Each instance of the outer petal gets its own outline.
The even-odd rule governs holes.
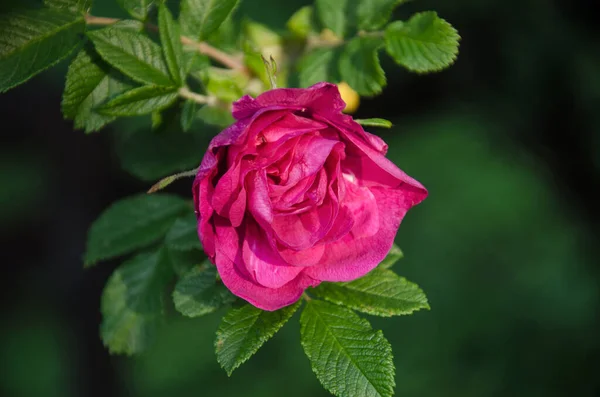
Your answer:
[[[414,198],[406,196],[402,189],[389,189],[373,187],[371,190],[376,200],[379,212],[380,226],[378,232],[371,237],[355,238],[349,233],[342,239],[327,245],[322,259],[319,264],[306,269],[305,273],[309,276],[319,280],[336,282],[353,280],[366,274],[377,266],[385,257],[391,248],[398,228],[406,212],[413,206]]]
[[[248,271],[259,284],[265,287],[272,288],[279,288],[291,281],[295,279],[303,268],[291,266],[284,261],[274,249],[270,246],[264,233],[260,231],[255,222],[250,221],[246,223],[246,228],[242,246],[242,255],[245,267]]]
[[[303,109],[312,113],[319,113],[325,116],[329,116],[335,114],[340,114],[346,105],[341,98],[339,91],[336,85],[328,83],[319,83],[306,89],[290,88],[284,88],[271,90],[259,95],[255,100],[246,95],[233,104],[233,117],[240,120],[251,116],[260,109],[273,107],[275,106],[279,107],[299,110]]]
[[[296,302],[307,287],[317,286],[320,282],[307,276],[304,271],[299,272],[298,276],[279,288],[268,288],[257,283],[241,263],[243,254],[240,245],[240,238],[235,229],[223,218],[215,215],[215,223],[217,236],[216,253],[214,262],[224,284],[232,293],[259,308],[264,310],[273,311]]]

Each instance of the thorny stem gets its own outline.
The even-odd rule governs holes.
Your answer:
[[[248,73],[243,63],[234,57],[216,48],[205,42],[198,42],[186,36],[181,36],[180,40],[182,44],[192,47],[197,51],[211,58],[225,66],[231,69],[239,70]],[[118,18],[99,17],[87,14],[85,18],[87,25],[94,26],[105,26],[113,24],[120,21]],[[152,24],[146,24],[147,28],[153,31],[157,31],[158,27]]]

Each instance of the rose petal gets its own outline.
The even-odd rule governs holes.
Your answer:
[[[371,237],[355,238],[350,234],[335,243],[327,244],[324,254],[319,264],[306,269],[305,273],[311,277],[319,280],[335,282],[350,281],[363,276],[376,267],[385,257],[391,248],[398,228],[406,212],[413,206],[414,198],[407,198],[403,189],[388,189],[375,187],[370,190],[375,197],[380,215],[380,226],[377,233]]]
[[[296,278],[303,268],[291,266],[285,262],[273,248],[269,244],[265,235],[253,221],[247,221],[246,228],[242,248],[243,259],[245,266],[249,273],[253,274],[256,281],[264,287],[273,288],[279,288]]]

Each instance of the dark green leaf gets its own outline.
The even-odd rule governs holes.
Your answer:
[[[46,8],[8,13],[0,16],[0,93],[5,91],[28,80],[32,77],[57,63],[69,55],[81,41],[80,35],[84,32],[85,28],[84,18],[81,14],[62,9]]]
[[[161,47],[142,34],[129,30],[112,27],[106,28],[88,33],[96,48],[105,61],[133,79],[145,84],[168,86],[173,86],[174,82],[170,78],[168,70],[162,55]]]
[[[193,267],[198,266],[206,260],[206,257],[202,251],[198,250],[192,250],[184,251],[178,250],[168,249],[168,254],[169,260],[175,273],[178,277],[182,277],[186,275]]]
[[[386,50],[397,63],[412,71],[422,73],[439,71],[453,64],[458,54],[460,36],[456,30],[446,21],[438,17],[435,12],[424,12],[413,15],[408,22],[397,21],[391,24],[386,28],[385,35]]]
[[[98,109],[99,113],[109,116],[135,116],[149,114],[155,111],[159,111],[168,107],[174,103],[178,96],[176,88],[172,87],[150,86],[145,86],[132,89],[116,97],[106,104]]]
[[[165,256],[164,249],[159,251],[139,254],[119,267],[111,276],[103,292],[101,304],[101,310],[103,318],[100,332],[103,341],[111,353],[118,353],[133,354],[142,352],[151,343],[157,328],[162,320],[164,308],[164,290],[173,275]]]
[[[349,84],[358,94],[365,96],[372,96],[380,93],[386,84],[386,80],[385,73],[379,62],[378,50],[380,49],[383,43],[381,38],[370,36],[364,37],[357,37],[348,42],[345,47],[340,58],[339,69],[342,80]]]
[[[76,12],[81,12],[85,13],[89,11],[92,5],[92,0],[44,0],[44,4],[49,7],[67,9]]]
[[[299,75],[299,83],[300,87],[308,87],[319,82],[324,82],[339,83],[340,79],[338,69],[339,50],[335,48],[319,48],[305,55],[300,61],[298,65]]]
[[[260,310],[249,303],[238,309],[231,309],[223,318],[218,330],[215,344],[217,360],[229,375],[237,368],[246,361],[287,322],[299,307],[302,301],[298,301],[294,304],[272,312]]]
[[[339,397],[389,397],[393,396],[395,386],[393,357],[391,347],[381,331],[374,331],[366,320],[362,319],[350,310],[326,302],[311,300],[304,309],[301,318],[301,343],[317,377],[324,387],[333,394]]]
[[[127,78],[106,64],[92,48],[86,47],[80,51],[69,67],[62,102],[62,109],[65,118],[74,120],[75,128],[84,129],[88,133],[99,130],[107,124],[114,120],[114,117],[102,115],[96,112],[95,108],[121,93],[133,87],[132,82]]]
[[[194,121],[196,117],[198,110],[198,105],[195,101],[187,100],[183,105],[181,115],[181,127],[184,132],[189,132],[192,127]]]
[[[391,268],[397,261],[403,258],[403,253],[399,247],[395,244],[393,244],[393,245],[386,257],[379,265],[380,268],[387,269]]]
[[[390,19],[391,19],[393,10],[399,5],[410,0],[361,0],[358,6],[357,11],[358,26],[360,29],[370,31],[379,29],[385,26]]]
[[[199,240],[197,228],[197,218],[194,212],[190,210],[190,213],[178,218],[169,231],[166,236],[165,242],[170,250],[181,250],[185,251],[194,249],[201,250],[202,246]]]
[[[220,26],[237,6],[239,0],[182,0],[181,7],[180,21],[185,35],[191,37],[196,40],[204,40],[210,36],[213,32],[217,31]]]
[[[180,87],[185,81],[186,76],[184,66],[183,47],[181,43],[181,34],[180,29],[167,7],[163,4],[159,9],[158,19],[159,23],[159,31],[165,59],[172,78]]]
[[[393,125],[391,121],[385,119],[379,118],[371,118],[369,119],[355,119],[354,121],[363,126],[373,127],[386,128],[391,128]]]
[[[316,9],[320,20],[324,27],[329,29],[339,37],[342,38],[345,36],[348,22],[347,17],[348,15],[346,11],[348,0],[316,0],[315,3]]]
[[[145,20],[149,11],[151,7],[155,0],[117,0],[117,3],[132,16],[137,19],[141,20]]]
[[[313,290],[314,294],[331,302],[351,308],[368,314],[386,317],[397,315],[407,315],[421,309],[429,309],[426,296],[418,286],[397,275],[390,270],[377,268],[365,276],[351,282],[337,283],[323,283]]]
[[[209,141],[215,131],[205,127],[205,130],[193,131],[185,133],[177,129],[161,131],[155,131],[139,130],[117,136],[117,154],[124,169],[133,175],[145,181],[155,182],[163,177],[194,168],[200,164]]]
[[[208,261],[202,265],[194,267],[183,277],[177,282],[173,295],[173,299],[175,307],[179,312],[185,316],[192,317],[197,317],[212,313],[221,308],[234,302],[236,298],[222,283],[217,281],[217,274],[216,267]]]
[[[151,244],[165,235],[177,218],[189,208],[188,202],[176,196],[163,194],[143,194],[124,199],[113,204],[101,214],[91,227],[88,234],[85,262],[86,266],[92,266],[99,261],[122,255]]]
[[[311,6],[306,6],[301,8],[296,12],[292,16],[288,21],[286,25],[289,31],[293,33],[297,37],[302,38],[306,38],[310,34],[316,32],[318,30],[314,22],[314,8]]]

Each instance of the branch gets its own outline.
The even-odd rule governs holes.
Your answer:
[[[193,101],[200,104],[206,104],[210,106],[215,106],[218,101],[216,97],[211,96],[207,96],[195,93],[191,91],[186,87],[183,87],[178,90],[178,94],[182,97]]]
[[[216,48],[205,42],[198,42],[186,36],[181,36],[180,40],[182,44],[193,47],[197,51],[211,58],[225,66],[231,69],[240,70],[248,73],[243,63],[234,57]],[[85,19],[88,26],[105,26],[113,24],[121,20],[116,18],[99,17],[91,15],[86,15]],[[158,27],[152,24],[146,24],[147,28],[153,31],[158,31]]]

